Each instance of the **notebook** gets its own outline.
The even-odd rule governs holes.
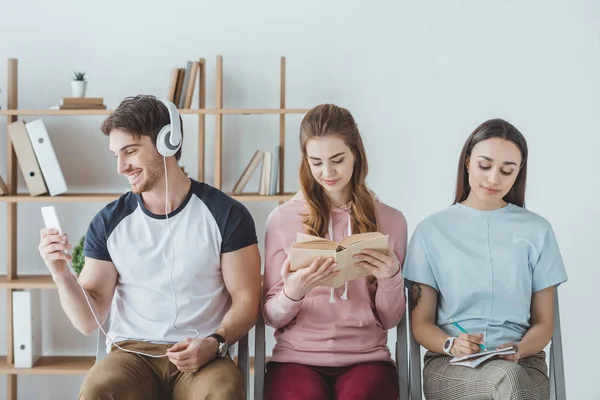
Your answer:
[[[510,355],[516,353],[516,348],[513,346],[506,348],[495,350],[486,351],[482,352],[461,357],[460,358],[454,357],[450,362],[451,365],[468,366],[466,367],[474,368],[489,359],[501,355]]]
[[[325,280],[318,285],[337,288],[342,286],[346,282],[362,277],[370,275],[370,272],[364,268],[353,265],[357,261],[353,256],[365,249],[377,250],[387,254],[388,250],[388,242],[389,236],[376,232],[355,234],[345,238],[339,243],[326,239],[301,233],[297,233],[297,240],[292,246],[290,253],[290,270],[295,271],[301,268],[308,267],[317,257],[321,256],[327,258],[332,257],[337,263],[337,268],[341,271],[335,278]]]

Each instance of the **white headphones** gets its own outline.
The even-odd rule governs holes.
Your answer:
[[[167,157],[175,155],[180,148],[182,143],[181,125],[178,110],[174,103],[164,99],[159,99],[168,109],[170,120],[170,124],[163,127],[158,134],[156,141],[156,146],[158,151],[162,156]]]

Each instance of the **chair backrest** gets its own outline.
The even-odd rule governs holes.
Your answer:
[[[264,381],[266,369],[266,349],[265,324],[261,311],[255,327],[255,345],[254,368],[254,400],[264,400]]]
[[[96,359],[96,363],[102,360],[107,354],[106,338],[101,329],[97,329],[97,336]],[[102,325],[102,329],[107,333],[109,328],[110,322],[110,311]]]
[[[405,318],[407,327],[407,332],[409,352],[408,358],[409,370],[409,380],[410,400],[422,400],[421,365],[421,347],[414,337],[411,327],[410,311],[412,310],[413,305],[412,286],[412,282],[405,279],[405,285],[407,292],[407,310]]]
[[[564,369],[560,317],[558,294],[558,287],[555,291],[554,318],[554,330],[549,352],[550,363],[549,364],[549,375],[551,387],[551,400],[566,400],[566,391]]]
[[[404,317],[397,326],[396,331],[397,335],[395,357],[399,388],[400,391],[399,396],[399,400],[410,400],[409,393],[409,365],[408,342],[408,333],[409,329],[407,317],[408,312],[406,309]],[[405,287],[405,296],[408,294]]]

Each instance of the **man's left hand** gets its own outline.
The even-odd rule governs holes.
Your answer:
[[[178,343],[177,343],[167,350],[167,355],[169,359],[181,372],[188,373],[194,373],[214,359],[215,359],[218,349],[218,343],[216,339],[212,338],[204,338],[200,339],[186,339]]]

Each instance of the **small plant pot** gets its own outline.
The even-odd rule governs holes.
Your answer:
[[[72,82],[71,80],[72,93],[72,97],[77,98],[81,98],[85,97],[86,88],[87,84],[87,81],[77,81],[73,80]]]

